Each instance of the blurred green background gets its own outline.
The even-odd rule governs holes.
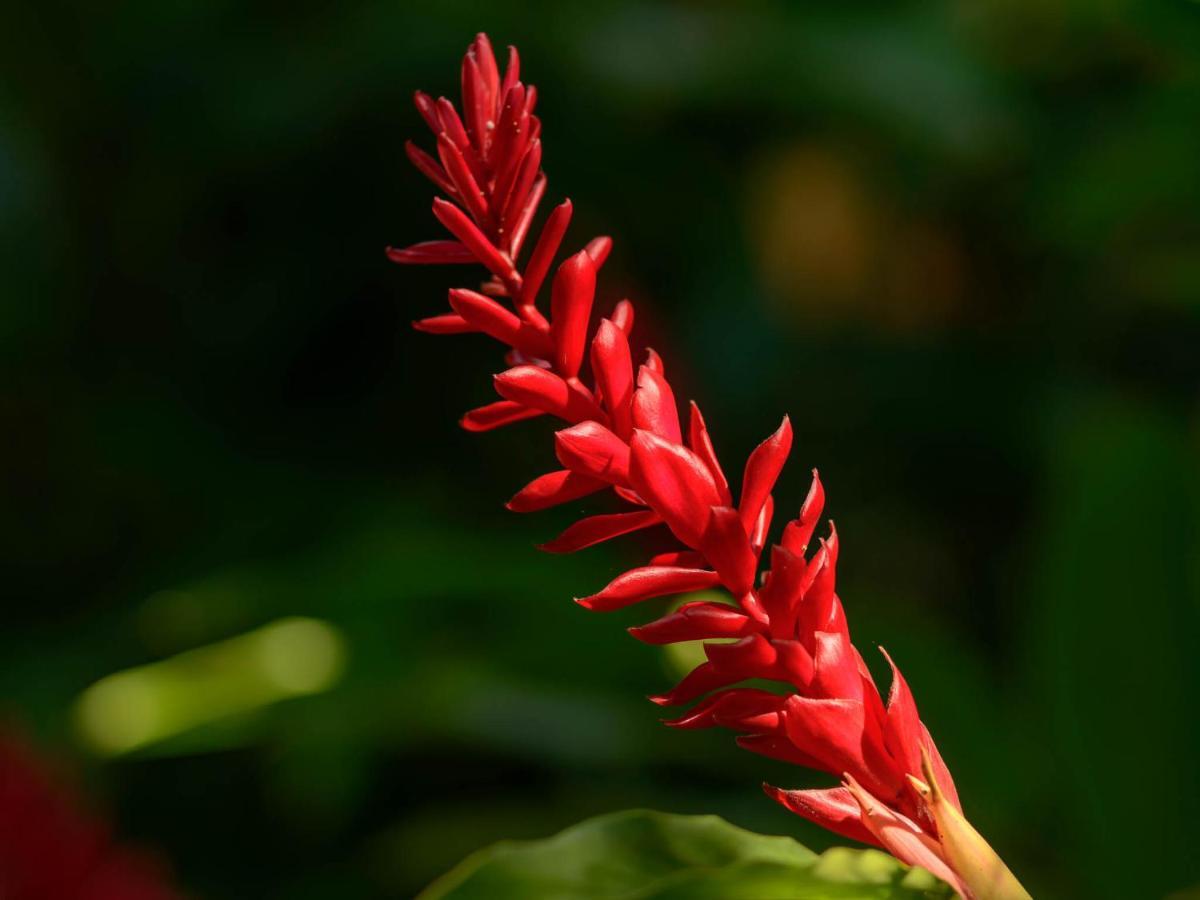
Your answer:
[[[842,539],[841,592],[860,648],[884,643],[906,672],[974,819],[1038,897],[1148,898],[1198,882],[1200,526],[1200,5],[1189,2],[986,0],[978,3],[698,4],[133,3],[13,10],[0,42],[0,258],[3,268],[0,368],[3,715],[83,774],[91,800],[126,838],[161,849],[185,889],[199,897],[407,897],[473,849],[502,837],[542,836],[591,814],[635,806],[719,814],[748,829],[793,835],[818,850],[838,841],[764,799],[760,781],[795,787],[829,781],[736,750],[727,733],[672,733],[643,697],[671,682],[669,660],[623,634],[654,609],[598,617],[570,603],[645,554],[636,540],[562,559],[533,551],[580,510],[515,518],[500,504],[552,461],[544,423],[479,437],[457,430],[457,413],[487,400],[499,355],[482,339],[419,336],[407,322],[440,310],[462,270],[403,270],[385,263],[382,247],[441,236],[427,209],[432,189],[403,160],[403,139],[425,136],[410,91],[456,92],[458,59],[475,30],[522,48],[525,79],[539,85],[551,195],[576,201],[570,243],[614,234],[601,303],[632,295],[639,308],[638,338],[663,352],[680,395],[699,398],[730,470],[789,412],[798,435],[791,468],[776,494],[782,514],[799,506],[810,466],[820,466]]]

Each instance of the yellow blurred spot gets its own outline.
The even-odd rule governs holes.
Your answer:
[[[346,644],[339,631],[327,622],[305,618],[285,618],[241,636],[183,653],[156,663],[107,676],[86,689],[77,700],[74,711],[76,726],[83,740],[97,752],[107,755],[119,755],[213,722],[254,711],[288,698],[320,692],[332,686],[343,672]]]
[[[853,169],[833,155],[817,148],[797,147],[769,160],[756,170],[751,221],[765,277],[780,294],[798,298],[820,296],[836,305],[852,302],[863,293],[869,277],[880,226],[876,209]]]
[[[841,154],[820,146],[796,145],[763,159],[752,167],[747,220],[760,273],[782,311],[805,322],[858,320],[891,330],[918,331],[947,321],[960,313],[966,288],[965,256],[953,235],[937,223],[904,208]]]
[[[259,657],[264,675],[282,691],[291,694],[305,694],[319,691],[330,685],[340,671],[342,660],[342,645],[339,636],[329,625],[315,620],[298,618],[282,621],[261,631],[259,637]]]
[[[106,753],[119,753],[151,740],[157,728],[159,707],[152,682],[135,671],[108,677],[97,683],[85,693],[77,708],[77,720],[80,728],[96,749]]]

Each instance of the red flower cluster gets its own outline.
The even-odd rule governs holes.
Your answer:
[[[893,679],[886,704],[853,643],[834,584],[839,542],[833,529],[809,552],[825,497],[815,470],[809,495],[768,555],[768,569],[760,575],[775,505],[771,493],[792,446],[788,419],[748,457],[736,500],[697,404],[691,403],[685,429],[661,359],[651,350],[636,368],[630,342],[634,307],[623,299],[592,329],[597,274],[612,247],[609,238],[597,238],[559,265],[550,288],[549,318],[538,309],[537,298],[572,216],[569,200],[551,211],[523,268],[516,261],[547,182],[540,168],[539,121],[532,113],[536,93],[518,80],[518,55],[510,47],[507,71],[501,80],[488,39],[480,34],[468,50],[462,68],[464,125],[449,101],[416,93],[416,106],[437,137],[440,164],[409,143],[409,158],[453,200],[433,200],[433,213],[455,238],[387,252],[398,263],[480,263],[492,274],[480,291],[450,289],[451,312],[416,322],[417,329],[439,333],[484,332],[508,347],[508,369],[494,377],[500,400],[466,413],[462,425],[479,432],[544,414],[568,423],[554,438],[559,468],[533,480],[511,499],[508,508],[527,513],[610,489],[625,504],[625,511],[583,518],[542,549],[567,553],[634,531],[665,524],[681,546],[621,575],[598,592],[576,602],[593,611],[615,610],[647,599],[722,586],[736,602],[694,601],[630,633],[650,644],[722,639],[705,645],[707,660],[667,693],[650,699],[663,706],[701,701],[669,724],[678,728],[728,727],[747,750],[836,775],[843,784],[824,790],[765,789],[781,805],[843,836],[884,847],[906,862],[926,867],[971,897],[943,819],[962,816],[951,777],[917,711],[912,694],[889,656]],[[778,682],[781,692],[735,686],[751,678]]]
[[[23,743],[6,736],[0,736],[0,897],[11,900],[171,900],[178,895],[166,885],[157,865],[142,855],[113,845],[105,827],[79,813],[71,797],[47,776],[42,764]]]

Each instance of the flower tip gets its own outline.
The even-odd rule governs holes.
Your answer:
[[[905,777],[915,792],[924,800],[928,801],[932,795],[930,785],[908,773]]]
[[[671,698],[667,695],[650,695],[646,698],[651,702],[659,706],[665,706],[670,705]]]
[[[581,598],[577,597],[573,598],[574,602],[584,608],[594,612],[594,605],[592,597],[583,597]]]
[[[854,777],[848,772],[842,772],[842,784],[851,794],[860,807],[864,812],[868,812],[871,808],[871,797]]]
[[[926,796],[935,803],[942,803],[943,795],[933,769],[931,757],[926,746],[922,745],[920,749],[921,753],[921,768],[927,793],[922,793],[922,797]]]

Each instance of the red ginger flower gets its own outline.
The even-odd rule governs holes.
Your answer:
[[[757,753],[832,774],[842,780],[837,788],[789,791],[765,785],[767,794],[792,811],[840,835],[887,849],[905,863],[926,867],[968,898],[1028,896],[963,816],[952,778],[918,712],[911,691],[889,655],[893,679],[886,704],[851,638],[834,583],[839,544],[835,530],[810,548],[825,499],[816,470],[808,497],[768,553],[768,569],[759,575],[774,513],[772,491],[792,446],[788,419],[748,457],[736,502],[698,406],[691,402],[685,430],[661,360],[651,349],[635,371],[630,343],[634,307],[624,299],[591,330],[597,277],[612,244],[600,237],[560,264],[551,284],[549,319],[537,308],[538,295],[572,216],[570,200],[552,210],[522,270],[516,262],[545,188],[534,89],[520,83],[518,53],[511,47],[501,81],[490,44],[481,33],[462,62],[463,118],[447,100],[416,93],[416,106],[436,136],[441,163],[409,143],[412,162],[454,201],[434,199],[433,213],[457,240],[428,242],[387,253],[397,263],[480,263],[492,274],[479,291],[451,289],[451,313],[417,321],[417,329],[439,333],[483,332],[507,346],[510,368],[494,377],[500,400],[470,411],[461,420],[466,430],[483,431],[544,414],[568,423],[554,438],[559,468],[535,479],[508,501],[511,511],[532,512],[610,489],[625,505],[624,511],[581,519],[542,549],[568,553],[651,526],[666,525],[681,546],[619,576],[598,592],[576,601],[590,610],[610,611],[652,598],[716,587],[727,588],[735,603],[694,601],[630,633],[649,644],[715,640],[704,645],[707,660],[654,702],[671,706],[700,701],[668,725],[680,728],[724,727],[739,732],[738,745]],[[777,682],[781,692],[736,686],[750,678]],[[590,385],[580,374],[590,362]]]

